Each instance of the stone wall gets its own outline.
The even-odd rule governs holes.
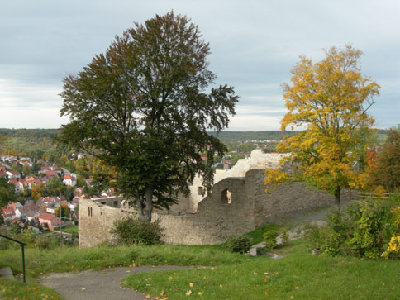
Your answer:
[[[121,205],[123,201],[121,197],[113,197],[109,198],[102,198],[93,200],[80,198],[79,203],[79,247],[89,247],[97,245],[102,242],[111,239],[110,229],[112,228],[114,222],[123,218],[131,214],[135,214],[135,212],[128,207]]]
[[[224,242],[228,236],[240,235],[253,230],[268,221],[292,212],[326,206],[335,204],[332,196],[298,182],[288,182],[283,184],[271,193],[265,194],[264,175],[264,169],[251,169],[246,172],[244,177],[236,178],[225,178],[216,183],[209,194],[199,203],[197,213],[158,211],[153,213],[152,220],[159,219],[161,226],[165,228],[163,240],[167,243],[191,245],[218,244]],[[115,221],[129,214],[134,214],[134,210],[124,206],[124,201],[120,202],[122,207],[109,207],[101,203],[105,200],[94,201],[81,198],[80,205],[80,247],[93,246],[103,241],[111,238],[109,231]],[[114,204],[116,200],[111,200],[108,202]],[[189,209],[183,206],[186,211]]]
[[[163,238],[166,243],[177,244],[195,245],[210,244],[218,244],[224,242],[228,236],[240,234],[253,230],[255,228],[254,219],[254,204],[248,201],[246,195],[246,183],[244,178],[231,178],[222,180],[213,186],[211,193],[199,203],[197,214],[188,214],[181,216],[165,215],[161,213],[152,216],[160,219],[160,223],[165,229]],[[230,202],[226,199],[225,194],[231,192]]]

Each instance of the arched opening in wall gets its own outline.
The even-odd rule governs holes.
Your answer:
[[[228,189],[224,189],[221,193],[221,200],[224,204],[225,203],[231,204],[231,193]]]

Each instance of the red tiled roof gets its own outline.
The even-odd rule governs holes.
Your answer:
[[[15,216],[16,215],[13,209],[14,208],[4,208],[3,206],[2,211],[2,216],[5,217]]]
[[[42,219],[51,221],[52,220],[55,218],[55,215],[48,213],[43,213],[41,214],[40,214],[39,218]]]
[[[73,180],[74,179],[70,174],[66,174],[65,176],[64,174],[64,180],[68,179]]]

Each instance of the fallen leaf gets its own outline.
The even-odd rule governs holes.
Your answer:
[[[170,275],[168,279],[170,280],[173,280],[173,277],[171,276]]]
[[[269,279],[265,278],[264,277],[263,282],[267,282],[268,280]]]
[[[150,299],[151,297],[150,293],[149,295],[148,293],[145,297],[146,299]]]
[[[192,293],[192,291],[190,290],[185,293],[186,296],[190,296]]]
[[[219,288],[222,288],[224,286],[221,284],[220,283]]]
[[[194,285],[191,281],[191,283],[189,283],[189,285],[192,289]]]
[[[127,269],[126,273],[130,273],[132,271],[128,270]]]
[[[266,295],[267,297],[268,293],[267,290],[266,292],[265,290],[264,295]]]
[[[82,290],[86,290],[87,289],[83,287]]]
[[[296,290],[299,289],[299,286],[296,286],[295,288]]]
[[[206,280],[206,276],[204,274],[203,279],[204,280]]]
[[[164,295],[164,291],[163,289],[160,293],[160,296],[163,296]]]
[[[198,292],[197,294],[200,296],[204,295],[203,294],[203,292]]]

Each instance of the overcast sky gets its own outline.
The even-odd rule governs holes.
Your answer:
[[[211,70],[219,76],[216,83],[233,85],[241,99],[237,106],[237,114],[232,120],[228,130],[279,130],[281,119],[286,110],[282,98],[281,84],[290,80],[290,70],[296,64],[299,55],[305,55],[316,61],[324,57],[323,49],[327,49],[334,45],[340,47],[349,44],[364,52],[361,61],[363,74],[372,78],[381,85],[381,92],[370,112],[376,120],[376,127],[387,128],[400,123],[398,116],[400,109],[400,0],[295,0],[235,1],[205,0],[201,1],[187,0],[178,1],[128,0],[67,0],[15,0],[2,2],[0,13],[0,128],[56,128],[69,121],[58,116],[63,101],[58,94],[62,91],[62,81],[65,76],[79,72],[89,62],[95,54],[104,53],[114,37],[133,25],[134,21],[142,22],[158,14],[163,15],[172,9],[178,14],[187,15],[198,26],[205,40],[209,42],[212,53],[209,58]]]

